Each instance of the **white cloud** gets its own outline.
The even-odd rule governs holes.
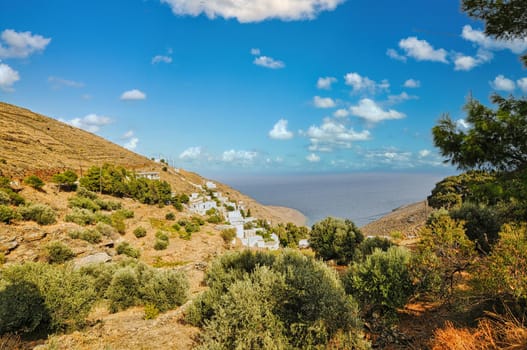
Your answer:
[[[202,155],[203,152],[201,147],[199,146],[195,146],[197,147],[190,147],[185,150],[179,155],[179,159],[186,160],[195,160],[199,159]]]
[[[321,12],[334,10],[337,6],[346,0],[267,0],[249,1],[227,0],[209,0],[205,1],[187,0],[161,0],[161,2],[168,4],[175,15],[184,15],[197,16],[204,14],[211,19],[218,17],[222,17],[226,19],[234,18],[243,23],[250,22],[257,22],[272,19],[278,19],[286,21],[313,19]]]
[[[357,141],[364,141],[370,139],[370,133],[367,129],[361,132],[357,132],[351,128],[347,128],[344,124],[336,121],[329,118],[325,118],[321,126],[311,126],[307,132],[302,133],[309,138],[310,142],[309,151],[324,151],[326,152],[331,151],[335,148],[349,148],[352,146],[352,142]]]
[[[100,116],[96,114],[89,114],[82,118],[75,118],[68,121],[63,121],[75,127],[80,128],[93,133],[99,131],[101,127],[109,124],[113,121],[111,119],[105,116]]]
[[[153,57],[151,61],[152,64],[163,63],[168,63],[166,64],[172,63],[173,60],[172,57],[165,55],[157,55]]]
[[[503,91],[512,92],[515,88],[515,83],[514,81],[507,78],[502,75],[498,75],[490,84],[495,90],[499,90]]]
[[[349,115],[349,111],[346,109],[339,109],[333,113],[334,117],[340,118],[344,118],[348,116]]]
[[[6,64],[0,62],[0,89],[7,92],[11,92],[14,91],[13,87],[12,87],[14,83],[21,79],[18,72]]]
[[[456,70],[464,71],[468,71],[481,64],[488,62],[493,59],[493,55],[490,51],[479,49],[476,57],[468,56],[461,54],[457,54],[454,59],[455,69]]]
[[[346,85],[352,86],[354,93],[363,91],[371,93],[375,93],[378,90],[387,90],[391,84],[386,80],[382,80],[381,83],[377,83],[373,80],[369,79],[368,77],[364,77],[359,74],[355,72],[351,72],[353,73],[348,73],[344,76]]]
[[[527,50],[527,37],[521,38],[517,38],[510,40],[497,40],[493,38],[489,37],[482,31],[474,29],[469,25],[465,25],[462,30],[461,37],[466,40],[472,42],[485,49],[494,51],[503,50],[507,49],[516,54],[520,54]]]
[[[385,111],[377,104],[373,100],[366,98],[360,100],[358,105],[350,107],[350,112],[354,115],[364,119],[369,122],[374,123],[379,122],[384,120],[397,119],[401,119],[405,117],[405,114],[392,109]]]
[[[140,140],[136,137],[133,137],[127,141],[124,145],[124,147],[128,149],[133,150],[136,148],[139,141]]]
[[[133,137],[134,135],[134,131],[132,130],[127,131],[125,134],[123,134],[122,138],[125,139],[129,139]]]
[[[395,168],[410,168],[414,166],[412,162],[412,153],[410,152],[398,150],[392,147],[385,149],[368,151],[365,155],[366,159],[373,159],[381,164],[389,165]]]
[[[431,151],[426,149],[425,149],[418,151],[419,157],[423,158],[428,157],[431,153]]]
[[[420,40],[416,37],[408,37],[408,38],[400,40],[399,47],[405,52],[406,56],[411,57],[419,61],[433,61],[437,62],[448,63],[447,58],[447,51],[443,49],[435,49],[425,40]]]
[[[262,53],[261,52],[259,48],[252,48],[250,52],[251,52],[251,55],[258,56]]]
[[[525,77],[518,80],[517,79],[517,84],[520,89],[525,93],[527,93],[527,77]]]
[[[466,130],[470,128],[470,124],[464,119],[460,119],[456,121],[456,123],[457,127],[462,128],[460,129]]]
[[[407,57],[398,53],[396,50],[389,48],[391,49],[387,49],[386,53],[390,58],[404,62],[408,61],[407,60]]]
[[[407,88],[416,88],[420,87],[421,83],[419,80],[411,79],[407,79],[403,85],[403,86]]]
[[[312,153],[307,156],[306,155],[306,160],[312,163],[314,163],[319,162],[321,158],[317,155],[313,153]]]
[[[231,150],[225,151],[223,152],[222,159],[224,162],[231,163],[237,163],[246,164],[250,163],[257,157],[258,153],[253,151],[236,150],[232,149]]]
[[[287,127],[288,121],[284,119],[281,119],[277,122],[276,122],[272,129],[272,130],[269,131],[269,137],[270,137],[274,139],[285,140],[293,138],[293,134],[291,131],[287,130]]]
[[[388,103],[391,104],[397,104],[405,101],[414,99],[418,99],[418,97],[414,95],[409,95],[405,92],[403,90],[403,92],[397,95],[389,95],[388,98]]]
[[[285,67],[285,63],[279,60],[276,60],[270,57],[266,56],[259,56],[254,59],[253,64],[272,69],[280,69]]]
[[[133,89],[128,91],[123,92],[120,98],[122,100],[145,100],[146,98],[146,94],[141,91],[137,89]]]
[[[0,44],[0,58],[24,58],[35,52],[43,51],[50,42],[52,38],[46,38],[40,35],[34,35],[30,32],[17,32],[11,29],[7,29],[2,32],[1,37],[2,41]]]
[[[128,149],[133,150],[136,148],[139,141],[139,140],[136,136],[135,138],[135,134],[133,130],[129,130],[121,137],[123,140],[127,140],[127,141],[123,146]]]
[[[336,106],[336,104],[334,100],[328,97],[324,98],[325,97],[315,96],[314,95],[313,102],[316,108],[332,108]]]
[[[334,77],[319,77],[317,83],[317,88],[319,89],[323,89],[327,90],[331,89],[331,85],[336,82],[337,82],[337,79]]]
[[[62,86],[77,88],[81,88],[84,87],[84,83],[75,81],[53,76],[49,76],[51,77],[48,77],[48,82],[51,83],[54,88],[59,88]]]

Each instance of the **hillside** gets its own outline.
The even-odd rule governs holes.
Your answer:
[[[128,244],[140,253],[140,261],[152,266],[171,268],[184,271],[190,281],[190,298],[204,289],[202,282],[205,268],[211,259],[223,253],[227,248],[216,224],[206,222],[190,235],[185,235],[185,229],[174,229],[174,224],[183,221],[190,221],[194,215],[187,209],[178,212],[173,206],[143,204],[131,198],[119,198],[103,194],[96,194],[98,202],[119,204],[120,211],[129,212],[132,216],[124,219],[122,230],[118,232],[112,218],[117,214],[117,210],[100,210],[98,214],[112,224],[105,226],[102,222],[85,225],[71,222],[66,218],[77,210],[72,208],[71,201],[76,196],[75,192],[60,191],[50,180],[52,175],[71,169],[79,175],[85,174],[91,166],[100,166],[105,163],[122,166],[131,171],[151,171],[159,173],[160,179],[169,183],[173,192],[180,194],[203,193],[202,187],[208,180],[195,173],[169,167],[162,163],[153,161],[93,134],[23,108],[0,102],[0,175],[11,179],[14,190],[29,203],[47,206],[56,214],[56,222],[46,225],[40,225],[33,221],[25,221],[19,218],[9,223],[0,223],[0,265],[9,266],[17,263],[33,261],[45,262],[48,254],[47,247],[53,242],[60,242],[72,249],[74,265],[102,256],[115,262],[121,261],[126,258],[116,249],[123,243]],[[90,316],[94,323],[85,331],[62,336],[58,342],[61,348],[93,349],[97,343],[103,348],[135,348],[146,340],[152,338],[152,349],[174,348],[172,338],[176,335],[179,340],[176,348],[188,349],[192,347],[196,328],[181,323],[181,313],[184,308],[168,312],[155,320],[144,320],[142,307],[111,314],[104,308],[100,310],[96,308]],[[251,198],[223,184],[215,182],[218,193],[252,211],[252,216],[270,221],[274,224],[292,222],[299,225],[305,225],[305,217],[294,209],[263,206]],[[73,236],[75,232],[92,233],[100,229],[108,231],[97,241],[90,242]],[[47,183],[39,190],[27,186],[22,180],[29,175],[37,175]],[[160,230],[166,233],[168,245],[165,249],[158,250],[154,247]],[[133,231],[140,227],[145,229],[145,237],[137,237]],[[44,340],[40,340],[35,343],[25,342],[22,348],[31,348]],[[0,350],[4,347],[0,338]]]
[[[197,186],[204,184],[206,180],[197,174],[180,169],[176,170],[169,167],[166,171],[162,171],[164,164],[156,162],[122,147],[94,134],[20,107],[0,102],[0,172],[5,176],[20,180],[31,174],[35,174],[44,179],[48,179],[54,174],[69,169],[81,175],[91,166],[99,166],[106,163],[122,166],[130,170],[159,172],[161,179],[167,181],[175,192],[188,194],[196,191]],[[268,219],[274,223],[283,222],[292,222],[302,226],[305,222],[302,214],[287,208],[266,207],[261,205],[252,199],[222,184],[218,184],[218,189],[233,199],[239,201],[243,201],[246,207],[251,209],[253,214],[257,217]]]

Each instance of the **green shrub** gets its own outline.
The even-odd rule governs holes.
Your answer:
[[[230,244],[235,237],[236,237],[237,233],[235,228],[232,228],[228,229],[222,230],[220,234],[226,244]]]
[[[0,335],[8,333],[30,333],[43,323],[47,323],[50,318],[45,305],[44,300],[37,287],[32,283],[25,281],[16,281],[0,289]]]
[[[73,258],[75,255],[71,248],[63,243],[58,241],[50,242],[46,247],[46,253],[48,262],[53,263],[63,263]]]
[[[168,242],[169,241],[169,237],[166,232],[161,231],[157,231],[155,235],[155,238],[161,240]]]
[[[122,208],[122,204],[120,202],[112,201],[107,201],[97,198],[95,201],[95,203],[99,206],[101,210],[110,211],[118,210]]]
[[[0,205],[7,205],[11,203],[11,200],[9,195],[4,191],[0,189]]]
[[[450,211],[450,216],[456,220],[463,220],[465,224],[464,223],[465,232],[468,238],[474,242],[479,249],[486,253],[490,252],[492,246],[498,239],[498,233],[501,227],[504,223],[501,219],[498,212],[495,208],[489,207],[468,202],[469,203],[463,203],[460,208]]]
[[[128,219],[133,218],[135,214],[134,213],[132,210],[126,209],[120,209],[114,214],[117,215],[121,216],[125,219]]]
[[[511,301],[525,311],[527,304],[527,228],[526,224],[517,224],[513,225],[505,224],[499,234],[500,238],[492,249],[491,253],[477,264],[472,282],[475,287],[476,291],[486,299],[500,300],[505,303],[509,303]]]
[[[0,222],[10,224],[13,220],[17,219],[17,212],[10,207],[6,205],[0,205]]]
[[[92,224],[95,222],[95,217],[94,213],[89,210],[85,209],[74,208],[72,211],[65,216],[65,221],[68,222],[72,222],[82,226]]]
[[[85,229],[83,230],[78,230],[69,232],[69,236],[73,239],[80,239],[88,242],[93,244],[98,243],[102,241],[102,235],[98,230],[90,229]]]
[[[165,250],[168,246],[169,242],[165,240],[157,239],[156,240],[154,245],[154,249],[157,250]]]
[[[93,200],[89,198],[80,196],[75,196],[68,199],[68,206],[71,208],[80,208],[89,210],[93,212],[95,212],[101,209],[99,205]]]
[[[335,272],[321,262],[292,251],[284,251],[277,253],[243,251],[224,255],[213,262],[207,273],[206,281],[209,289],[197,298],[187,310],[187,322],[204,327],[201,349],[217,348],[258,348],[323,349],[336,339],[343,339],[343,334],[348,334],[349,348],[358,349],[368,349],[368,343],[364,340],[361,329],[362,325],[355,302],[346,294]]]
[[[110,226],[111,228],[112,222],[112,217],[109,215],[104,214],[100,212],[95,212],[93,216],[93,218],[94,222],[99,223],[105,224]],[[114,231],[116,230],[112,228]]]
[[[116,247],[116,251],[119,255],[121,254],[134,258],[138,259],[140,257],[140,253],[139,250],[130,245],[130,243],[126,242],[122,242]]]
[[[41,318],[39,326],[46,326],[53,331],[72,330],[84,325],[86,317],[96,299],[96,293],[90,281],[70,266],[59,266],[40,263],[26,263],[9,266],[2,271],[2,282],[8,285],[19,283],[26,283],[26,286],[33,286],[37,289],[39,294],[35,293],[33,287],[29,287],[25,291],[33,290],[27,294],[26,300],[21,300],[17,298],[13,301],[18,303],[12,306],[20,311],[25,310],[30,313],[28,317],[33,320]],[[44,303],[45,312],[41,313],[39,303],[38,294]],[[32,306],[32,310],[24,309],[27,302]],[[37,313],[32,314],[33,310]]]
[[[143,302],[154,305],[159,311],[164,312],[181,305],[187,300],[189,285],[185,275],[180,272],[172,270],[161,270],[151,270],[153,271],[150,275],[143,274],[140,290],[142,303]]]
[[[108,224],[103,222],[98,222],[95,228],[100,234],[106,237],[110,238],[114,236],[116,232],[114,228]]]
[[[310,246],[315,252],[317,256],[325,260],[336,260],[337,263],[343,265],[347,264],[353,260],[357,247],[365,238],[357,226],[351,220],[343,220],[329,217],[313,225],[310,235]]]
[[[76,182],[78,178],[77,174],[71,170],[67,170],[62,173],[57,174],[53,175],[52,180],[52,181],[58,185],[59,189],[59,191],[61,190],[68,191],[72,191],[76,190],[77,186]]]
[[[197,225],[202,226],[205,224],[205,220],[204,222],[203,218],[197,216],[193,216],[191,219],[191,222]]]
[[[140,283],[136,272],[131,266],[117,270],[114,274],[105,295],[110,300],[110,311],[115,312],[126,309],[132,306],[137,305],[140,299],[139,291]]]
[[[179,212],[182,212],[183,210],[184,209],[182,204],[178,200],[174,200],[172,204],[175,209]]]
[[[90,191],[83,187],[79,187],[76,192],[77,196],[80,197],[89,198],[87,199],[95,200],[98,198],[97,194],[94,192]]]
[[[364,310],[372,310],[380,307],[388,319],[396,318],[396,309],[404,306],[414,291],[409,265],[410,265],[410,253],[403,248],[396,247],[392,247],[385,251],[377,248],[370,254],[366,256],[364,262],[354,262],[350,267],[343,279],[346,291],[358,299]]]
[[[149,303],[144,306],[144,318],[145,320],[149,320],[157,318],[159,314],[160,310],[153,304],[152,304]]]
[[[199,232],[200,230],[200,225],[193,222],[186,224],[185,229],[186,233],[190,234],[192,233]]]
[[[110,216],[111,220],[111,225],[117,232],[121,234],[125,234],[126,229],[126,225],[124,221],[124,216],[123,216],[118,212],[115,213]]]
[[[135,228],[133,232],[136,237],[136,238],[140,238],[145,237],[147,232],[145,228],[141,226]]]
[[[165,215],[165,219],[168,220],[175,220],[176,217],[174,213],[173,212],[169,212]]]
[[[45,183],[37,176],[35,175],[30,175],[24,179],[24,183],[29,186],[35,189],[40,190],[41,190]]]
[[[387,251],[391,247],[394,245],[389,239],[375,236],[377,237],[368,238],[361,242],[358,248],[361,254],[361,257],[364,258],[373,253],[377,248],[383,251]]]
[[[174,223],[171,227],[173,230],[177,232],[180,231],[181,227],[178,223]]]
[[[37,222],[40,225],[48,225],[56,223],[56,212],[50,207],[44,204],[36,204],[31,204],[23,206],[18,208],[18,213],[23,219],[27,221],[29,220]]]
[[[420,240],[415,251],[414,257],[412,260],[412,273],[417,281],[419,291],[437,294],[442,297],[448,297],[452,292],[452,288],[456,283],[456,278],[471,265],[475,257],[475,244],[466,236],[462,221],[461,223],[454,220],[447,215],[441,215],[430,221],[419,233]]]

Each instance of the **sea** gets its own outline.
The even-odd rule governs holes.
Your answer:
[[[296,209],[305,215],[309,226],[329,216],[340,218],[350,219],[360,227],[374,221],[400,207],[420,201],[425,200],[437,182],[448,176],[444,174],[420,173],[351,173],[349,174],[283,175],[264,175],[224,176],[218,180],[266,205],[282,206]]]

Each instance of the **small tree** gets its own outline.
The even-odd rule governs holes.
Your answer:
[[[45,183],[37,176],[35,175],[30,175],[24,179],[24,183],[33,188],[37,190],[41,190]]]
[[[50,263],[62,263],[75,257],[75,254],[70,247],[58,241],[55,241],[50,243],[46,246],[47,258]]]
[[[339,219],[329,217],[313,225],[310,236],[310,246],[316,253],[320,257],[325,260],[330,260],[334,259],[338,264],[343,265],[347,264],[353,260],[357,246],[363,241],[364,237],[360,230],[352,221]]]
[[[475,256],[475,244],[466,236],[464,228],[463,222],[457,222],[447,215],[441,215],[436,218],[420,231],[420,237],[421,239],[418,245],[415,258],[413,264],[414,275],[419,279],[420,285],[429,291],[435,291],[444,296],[448,296],[452,294],[455,278],[458,274],[466,270],[474,260]]]
[[[57,174],[53,175],[52,180],[52,181],[58,185],[59,191],[61,190],[68,191],[72,191],[76,190],[76,182],[78,178],[77,174],[71,170],[67,170],[62,173]]]
[[[414,291],[410,269],[410,253],[403,248],[397,247],[392,247],[385,251],[377,248],[361,262],[354,262],[350,267],[343,280],[347,292],[357,298],[361,303],[364,310],[371,310],[380,307],[385,314],[390,319],[396,318],[396,309],[404,306]]]

